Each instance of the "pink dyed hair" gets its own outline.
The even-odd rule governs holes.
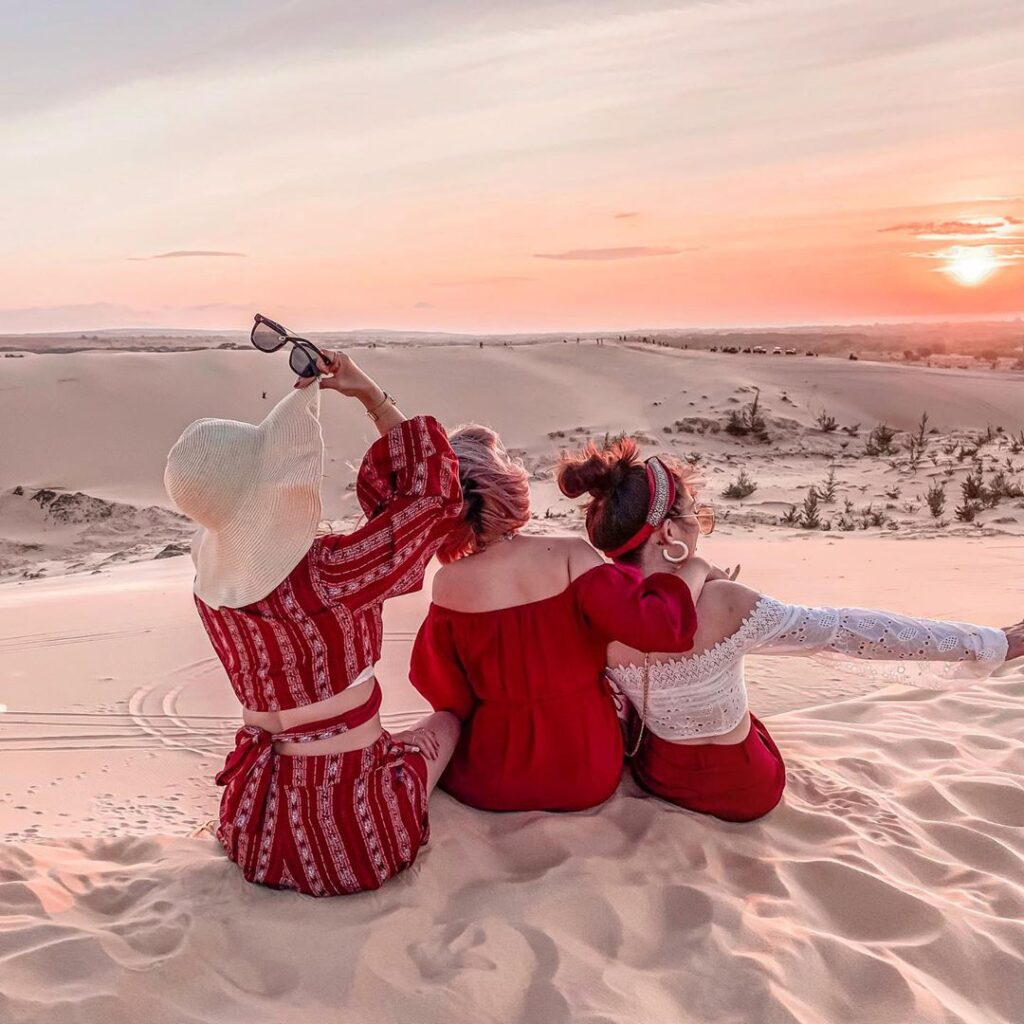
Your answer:
[[[441,563],[448,563],[481,550],[507,534],[517,532],[529,521],[531,513],[528,473],[520,461],[509,456],[497,433],[484,426],[473,424],[459,427],[449,435],[450,444],[458,458],[464,505],[461,521],[451,530],[438,552]]]

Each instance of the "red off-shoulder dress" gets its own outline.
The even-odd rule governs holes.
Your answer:
[[[467,613],[432,604],[414,645],[410,674],[412,683],[436,710],[450,710],[464,722],[461,738],[440,785],[464,804],[488,810],[580,810],[603,802],[617,789],[625,754],[617,714],[604,673],[607,643],[618,640],[640,650],[685,651],[692,648],[697,616],[689,589],[678,577],[663,573],[645,578],[628,567],[601,565],[579,576],[563,592],[542,600],[496,610]]]

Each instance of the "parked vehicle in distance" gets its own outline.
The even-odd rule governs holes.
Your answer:
[[[772,355],[779,355],[783,354],[782,348],[776,345],[772,350]]]

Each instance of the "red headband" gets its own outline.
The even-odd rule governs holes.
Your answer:
[[[636,534],[620,547],[604,552],[608,557],[615,559],[640,547],[665,521],[676,500],[676,486],[674,477],[656,455],[645,461],[649,491],[649,505],[645,522]]]

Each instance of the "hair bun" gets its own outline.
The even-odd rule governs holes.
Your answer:
[[[577,498],[586,493],[599,499],[613,492],[620,484],[631,468],[639,462],[639,449],[633,438],[620,438],[608,446],[600,448],[592,441],[588,441],[583,450],[578,455],[565,458],[559,467],[557,479],[559,488],[564,495],[570,498]]]

